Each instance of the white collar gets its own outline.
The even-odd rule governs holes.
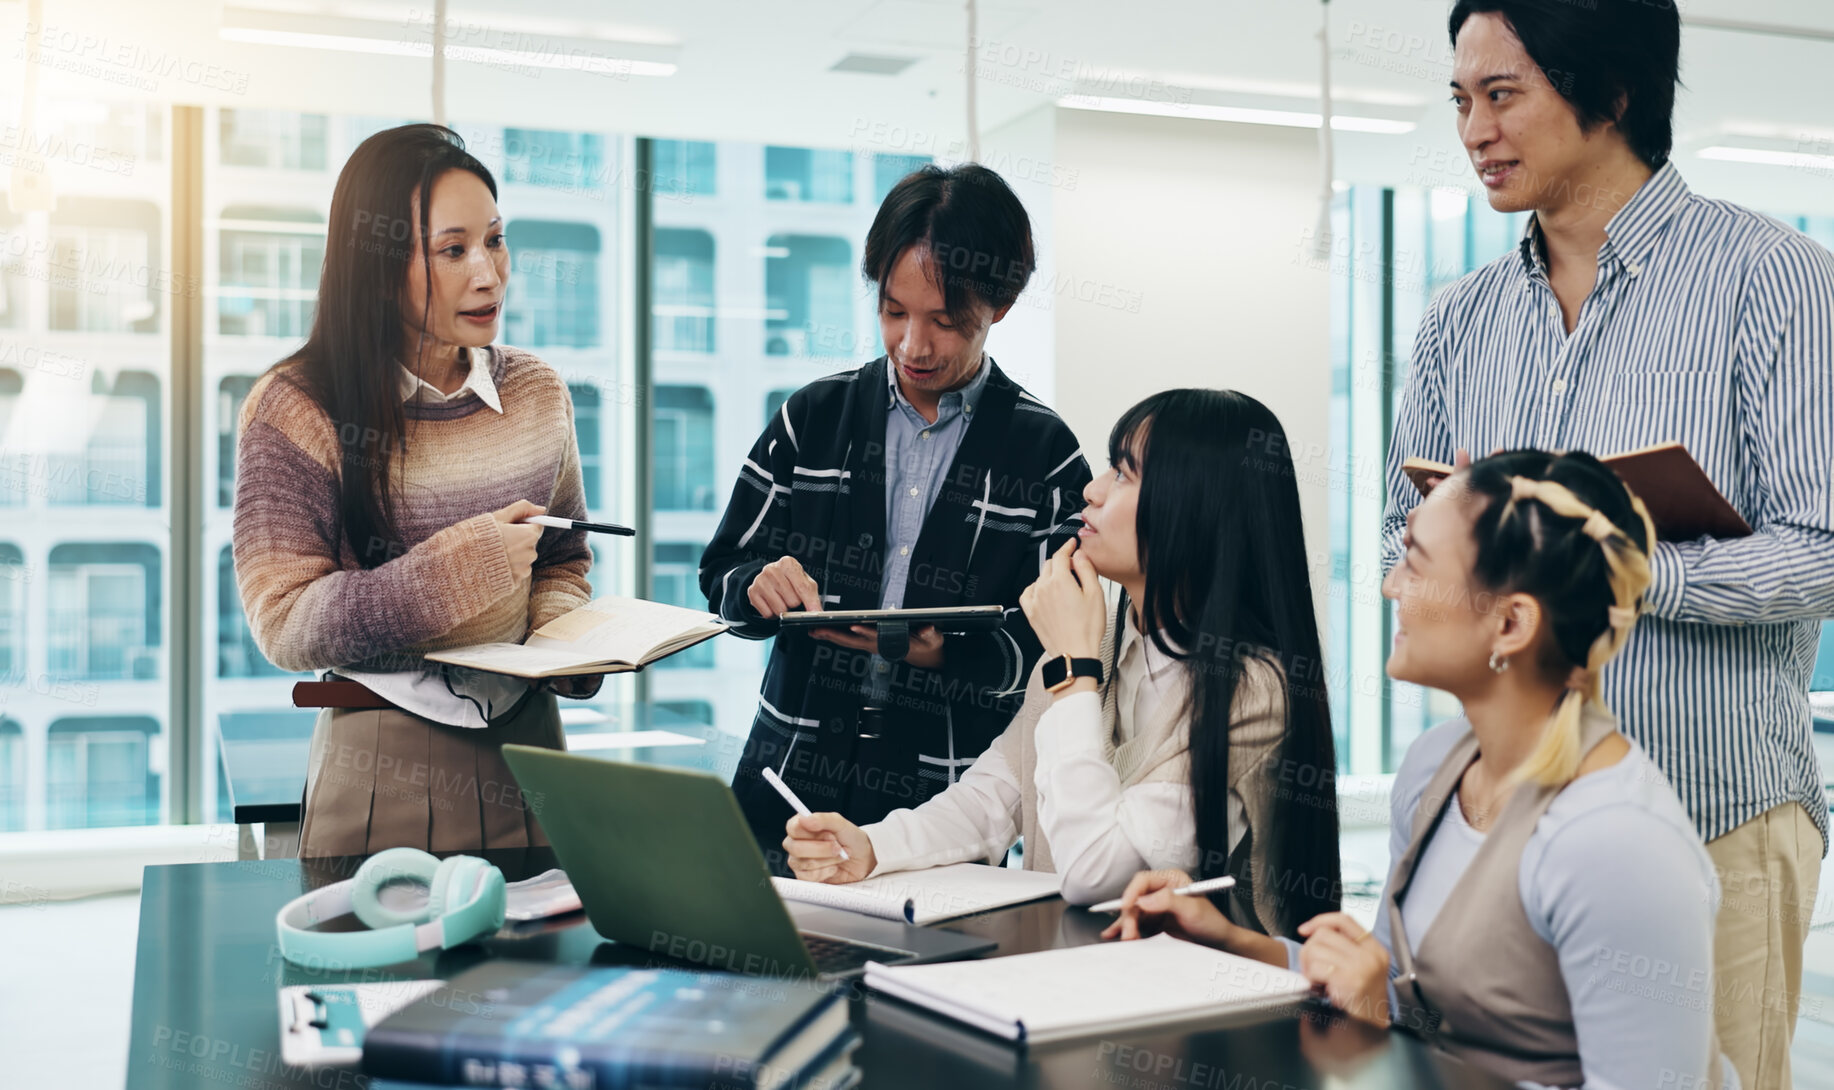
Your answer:
[[[1138,644],[1143,655],[1147,673],[1155,679],[1162,677],[1169,666],[1178,665],[1181,661],[1161,651],[1154,640],[1148,638],[1135,626],[1131,608],[1123,612],[1123,624],[1119,652],[1116,657],[1117,664],[1126,656],[1133,645]],[[1173,650],[1183,650],[1162,631],[1160,635]]]
[[[469,391],[475,393],[484,404],[501,415],[503,411],[498,393],[490,374],[490,356],[478,349],[463,348],[468,364],[467,376],[460,388],[447,395],[398,362],[400,392],[403,402],[418,400],[424,404],[442,404],[462,398]]]

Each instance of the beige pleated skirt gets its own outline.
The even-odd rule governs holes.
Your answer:
[[[371,854],[399,845],[437,852],[548,845],[547,840],[502,755],[501,745],[513,743],[563,750],[565,746],[555,695],[532,690],[507,713],[476,729],[443,725],[397,709],[321,709],[312,735],[299,845],[300,858]]]

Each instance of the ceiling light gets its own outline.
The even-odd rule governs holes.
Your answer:
[[[1085,110],[1318,129],[1323,121],[1320,113],[1159,101],[1129,98],[1080,95],[1059,97],[1056,104],[1061,107]],[[1331,124],[1332,130],[1394,135],[1412,132],[1417,126],[1413,121],[1348,115],[1333,115]]]
[[[564,70],[596,75],[629,76],[672,76],[677,70],[673,48],[604,39],[559,37],[506,27],[488,27],[474,22],[448,23],[444,56],[449,60],[494,66]],[[394,24],[377,20],[328,17],[233,7],[225,8],[219,38],[232,42],[417,58],[432,58],[432,27],[429,19],[410,19]]]
[[[1834,155],[1828,155],[1721,145],[1716,145],[1700,149],[1695,155],[1704,159],[1786,167],[1813,170],[1834,170]]]

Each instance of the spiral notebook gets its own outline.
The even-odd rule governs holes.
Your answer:
[[[1309,983],[1298,973],[1165,935],[1143,940],[1102,943],[980,960],[905,966],[867,965],[866,987],[1009,1040],[1039,1043],[1094,1034],[1114,1034],[1248,1010],[1282,1008],[1302,1001],[1312,992]]]
[[[920,926],[1058,895],[1061,888],[1061,875],[971,863],[963,863],[921,870],[894,872],[851,884],[831,884],[784,878],[772,878],[779,894],[786,900],[815,904]]]

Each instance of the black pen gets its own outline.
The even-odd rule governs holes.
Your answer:
[[[574,529],[623,536],[635,536],[636,529],[620,525],[573,520],[555,516],[540,515],[524,518],[523,523],[565,530]]]

